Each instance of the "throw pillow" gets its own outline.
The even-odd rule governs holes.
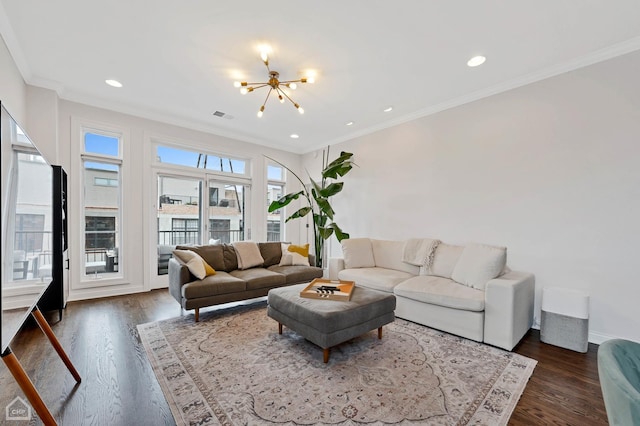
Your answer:
[[[376,266],[371,241],[369,238],[348,238],[350,239],[345,239],[341,242],[345,265],[345,268],[349,269],[354,268],[368,268]]]
[[[232,243],[236,253],[238,265],[238,269],[244,270],[263,265],[264,264],[264,260],[261,254],[257,243],[252,241],[241,241]]]
[[[202,259],[202,257],[195,252],[190,250],[177,250],[179,249],[173,251],[173,254],[177,260],[186,265],[192,275],[199,279],[203,279],[207,276],[215,274],[215,270],[208,264]]]
[[[506,248],[477,244],[469,244],[464,249],[452,273],[452,279],[457,282],[477,289],[484,290],[487,282],[492,279],[500,275],[506,264]]]
[[[305,244],[304,246],[282,243],[281,246],[282,256],[280,261],[279,266],[310,266],[309,259],[309,244]]]
[[[420,267],[420,275],[432,275],[447,278],[451,278],[454,269],[465,247],[440,243],[436,249],[434,255],[433,260],[430,267]]]
[[[281,260],[282,256],[281,242],[260,242],[258,244],[260,252],[264,260],[264,268],[274,265],[278,265]]]

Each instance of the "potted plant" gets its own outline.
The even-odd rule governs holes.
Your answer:
[[[330,203],[330,198],[342,191],[344,183],[336,180],[347,174],[355,164],[352,159],[353,154],[342,151],[339,157],[329,163],[329,146],[325,152],[323,149],[321,180],[317,182],[309,176],[311,185],[307,187],[299,176],[284,164],[270,157],[266,157],[288,170],[300,183],[303,189],[297,192],[293,192],[285,195],[279,199],[272,202],[269,206],[268,211],[273,212],[286,206],[302,196],[306,201],[306,205],[293,213],[285,221],[304,217],[311,213],[313,218],[314,245],[316,260],[316,266],[323,267],[324,242],[334,234],[339,242],[349,238],[349,234],[343,231],[334,221],[335,212]]]

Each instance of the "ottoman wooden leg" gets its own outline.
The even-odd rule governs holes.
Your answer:
[[[324,363],[328,363],[329,357],[329,348],[323,348],[323,361]]]
[[[384,328],[380,327],[378,329],[378,339],[382,339],[382,329]]]
[[[278,333],[281,335],[283,332],[283,327],[282,323],[278,323]]]

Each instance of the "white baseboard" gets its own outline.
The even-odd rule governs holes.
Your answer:
[[[124,286],[98,287],[70,290],[68,301],[77,301],[100,298],[107,297],[118,296],[128,294],[139,293],[149,291],[142,286],[143,285],[137,286],[128,285]]]

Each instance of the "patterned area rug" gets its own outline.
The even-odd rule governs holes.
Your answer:
[[[384,327],[382,340],[378,340],[376,330],[331,349],[330,361],[324,365],[321,349],[285,327],[283,334],[279,336],[277,322],[267,317],[265,303],[205,313],[199,323],[194,323],[192,315],[138,326],[142,342],[178,425],[239,424],[321,425],[326,424],[363,424],[492,425],[506,424],[537,362],[529,358],[440,332],[400,319]]]

